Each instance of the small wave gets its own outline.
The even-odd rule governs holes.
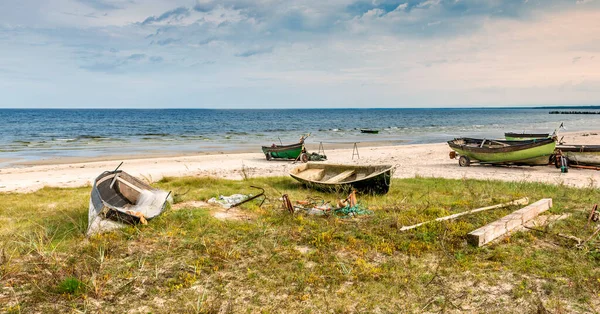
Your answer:
[[[32,143],[29,141],[18,140],[14,140],[13,143],[18,144],[28,145]]]
[[[108,139],[107,137],[94,135],[81,135],[76,138],[77,139]]]
[[[142,136],[159,136],[164,137],[169,136],[172,134],[164,133],[140,133],[135,135]]]
[[[231,135],[249,135],[249,133],[245,132],[227,131],[229,132],[226,132],[226,134]]]

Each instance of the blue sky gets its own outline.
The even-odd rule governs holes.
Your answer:
[[[33,107],[94,108],[103,107],[188,108],[420,107],[509,106],[534,105],[600,104],[600,0],[367,0],[363,1],[319,0],[293,1],[265,0],[56,0],[50,1],[8,0],[0,2],[0,107],[19,108]]]

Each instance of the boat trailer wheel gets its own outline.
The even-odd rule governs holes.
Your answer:
[[[463,167],[467,167],[470,166],[470,158],[466,156],[460,156],[459,161],[459,166]]]
[[[266,160],[268,160],[268,161],[272,159],[271,153],[269,152],[267,152],[266,154],[265,152]]]
[[[300,156],[300,160],[304,163],[308,162],[309,161],[309,157],[308,154],[304,153],[303,152]]]

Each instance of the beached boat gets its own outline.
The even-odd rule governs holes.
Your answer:
[[[262,150],[267,160],[270,160],[274,158],[283,159],[291,159],[296,160],[301,154],[306,152],[303,141],[295,144],[287,145],[278,145],[274,144],[271,146],[262,146]]]
[[[568,160],[569,164],[580,164],[589,165],[600,166],[600,145],[557,145],[556,150],[560,155],[565,156]]]
[[[360,132],[363,133],[374,134],[378,134],[379,132],[379,130],[371,129],[360,129]]]
[[[88,235],[121,227],[125,224],[146,223],[146,221],[158,216],[164,209],[170,193],[156,189],[134,177],[120,170],[113,171],[105,171],[95,179],[92,189],[89,207],[89,214]]]
[[[549,164],[550,156],[553,154],[556,144],[553,138],[537,139],[522,141],[511,141],[480,139],[463,138],[458,138],[448,142],[448,144],[459,156],[459,166],[469,166],[471,162],[495,164],[535,165],[545,165]],[[451,153],[451,158],[456,158]]]
[[[292,177],[308,187],[326,191],[347,192],[354,189],[361,193],[374,194],[386,194],[389,190],[394,167],[390,165],[379,165],[369,166],[349,165],[331,164],[313,163],[309,162],[291,170],[290,174]]]
[[[550,137],[550,133],[516,133],[508,132],[504,134],[507,141],[519,141],[537,139],[541,139]]]

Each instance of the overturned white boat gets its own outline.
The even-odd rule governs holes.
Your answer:
[[[87,236],[111,230],[125,226],[127,224],[147,223],[147,221],[161,214],[165,207],[171,193],[162,190],[156,189],[121,170],[106,171],[97,177],[92,188],[88,216],[88,225]]]

